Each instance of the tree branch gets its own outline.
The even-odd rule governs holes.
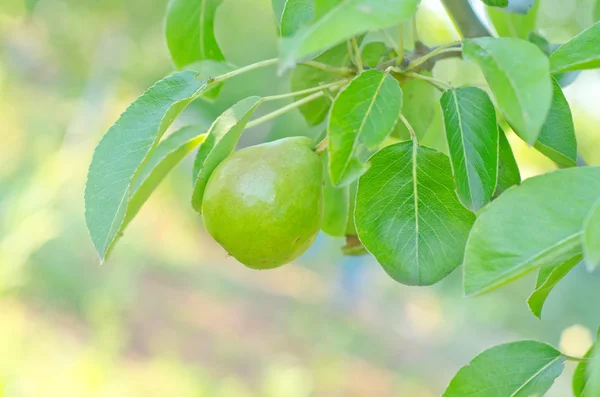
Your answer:
[[[490,33],[479,19],[470,5],[468,0],[442,0],[443,4],[458,30],[463,37],[468,38],[486,36],[490,36]]]

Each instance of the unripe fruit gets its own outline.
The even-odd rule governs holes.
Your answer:
[[[205,227],[214,239],[239,261],[248,267],[256,269],[270,269],[288,263],[305,252],[315,239],[320,229],[322,218],[322,186],[323,180],[321,160],[311,147],[311,140],[304,137],[293,137],[242,149],[227,158],[217,167],[207,183],[202,205],[202,211]]]

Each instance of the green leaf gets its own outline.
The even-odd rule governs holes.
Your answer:
[[[573,374],[572,386],[575,397],[595,397],[597,394],[592,394],[590,389],[587,388],[588,381],[593,371],[597,372],[598,368],[596,365],[594,369],[590,368],[590,361],[580,361],[578,364]],[[595,363],[599,359],[596,347],[598,345],[598,341],[600,337],[600,328],[597,332],[595,343],[591,346],[584,356],[584,358],[591,358]],[[596,372],[594,379],[597,388],[598,385],[598,375]]]
[[[524,397],[543,396],[553,384],[555,380],[563,371],[565,358],[559,351],[547,344],[535,341],[520,341],[497,346],[487,350],[475,357],[468,366],[462,367],[451,382],[442,397]]]
[[[596,397],[600,395],[600,349],[598,349],[596,344],[596,348],[594,348],[587,366],[586,373],[587,378],[583,394],[583,397]]]
[[[292,71],[291,78],[291,91],[300,91],[320,85],[335,82],[341,78],[338,74],[328,72],[311,66],[303,65],[299,65]],[[308,124],[312,126],[317,125],[324,121],[328,113],[332,103],[331,99],[327,97],[322,97],[303,105],[299,109],[305,118]],[[333,66],[347,66],[351,65],[346,46],[344,43],[325,52],[315,59],[315,61]],[[297,96],[296,100],[300,99],[304,96]]]
[[[494,195],[497,197],[510,187],[521,183],[521,178],[520,171],[509,142],[503,130],[498,126],[499,134],[499,153],[498,176],[498,181]]]
[[[581,262],[582,256],[578,255],[559,264],[553,263],[542,266],[538,274],[535,291],[531,294],[527,301],[529,307],[533,314],[540,319],[544,303],[552,290],[577,264]]]
[[[323,207],[324,209],[323,220],[321,229],[329,235],[338,237],[345,236],[349,214],[349,187],[336,188],[331,181],[327,171],[328,167],[328,155],[322,156],[324,169]]]
[[[528,143],[532,145],[536,142],[550,109],[552,98],[552,84],[549,72],[549,64],[548,59],[538,47],[526,41],[512,38],[479,38],[465,40],[463,46],[463,53],[466,58],[477,63],[483,72],[499,108],[516,133]]]
[[[448,158],[443,154],[430,149],[404,142],[385,147],[370,159],[371,167],[359,180],[355,214],[356,227],[360,240],[394,280],[407,285],[431,285],[445,277],[461,263],[467,236],[475,218],[474,214],[463,207],[458,200]]]
[[[569,105],[558,82],[553,77],[553,97],[550,111],[541,131],[539,138],[534,147],[539,151],[558,164],[564,167],[571,167],[577,165],[577,143],[573,119]]]
[[[348,219],[346,227],[346,236],[352,236],[350,235],[356,236],[357,234],[355,222],[355,211],[357,192],[358,185],[358,181],[352,183],[348,188],[349,192],[348,197],[349,195],[349,202]]]
[[[206,185],[211,174],[220,163],[234,151],[237,144],[242,133],[257,107],[264,101],[261,97],[253,96],[240,101],[224,112],[217,118],[211,126],[208,132],[205,140],[200,146],[194,164],[194,186],[192,200],[192,206],[196,211],[201,212],[201,206]]]
[[[482,0],[484,4],[494,7],[499,7],[503,8],[507,6],[508,6],[509,2],[508,0]]]
[[[286,37],[291,36],[303,26],[309,24],[314,18],[314,0],[287,0],[281,17],[281,36]]]
[[[464,264],[464,282],[466,295],[480,294],[507,283],[543,265],[561,262],[581,253],[581,238],[585,217],[600,196],[600,167],[582,167],[565,169],[528,179],[519,186],[508,190],[480,212],[469,238],[466,249]]]
[[[583,236],[583,249],[585,256],[586,265],[589,270],[593,270],[600,266],[600,199],[591,209],[585,220]]]
[[[135,179],[132,186],[126,216],[123,222],[122,231],[136,215],[155,189],[171,170],[185,158],[189,153],[200,145],[205,140],[205,133],[209,127],[202,125],[190,125],[182,128],[173,133],[160,142],[146,160]]]
[[[450,156],[453,172],[456,181],[458,197],[465,206],[473,211],[477,211],[489,202],[495,190],[498,176],[498,152],[499,142],[495,108],[485,91],[475,87],[466,87],[445,91],[440,100],[443,113]]]
[[[530,11],[525,14],[516,14],[504,9],[500,9],[491,7],[486,8],[487,13],[499,37],[514,37],[523,39],[527,39],[530,32],[534,31],[537,17],[537,13],[539,6],[539,1],[537,1],[534,7]]]
[[[185,69],[193,71],[197,73],[197,79],[202,80],[207,80],[226,73],[232,71],[235,67],[227,62],[210,60],[203,60],[185,66]],[[214,85],[203,93],[203,98],[214,101],[218,96],[224,83]]]
[[[377,41],[368,43],[363,46],[361,52],[361,57],[365,68],[374,68],[384,59],[390,59],[385,57],[389,55],[391,50],[387,47],[385,43]]]
[[[331,179],[335,186],[342,186],[347,185],[356,180],[364,171],[364,164],[367,159],[391,132],[398,119],[402,105],[402,91],[397,81],[389,75],[377,70],[369,70],[354,78],[350,84],[337,95],[331,111],[328,126],[329,152],[329,166]]]
[[[400,23],[410,18],[416,11],[419,0],[315,0],[315,18],[312,24],[300,28],[293,36],[283,39],[280,51],[280,61],[283,69],[293,67],[297,62],[308,59],[333,46],[347,39],[370,30],[383,29]]]
[[[117,238],[126,215],[130,191],[134,178],[168,127],[182,110],[193,100],[199,97],[207,87],[206,83],[195,79],[195,72],[180,72],[163,79],[150,88],[127,109],[105,135],[96,148],[88,173],[85,195],[86,221],[92,241],[103,261]]]
[[[438,90],[433,85],[426,81],[419,79],[413,79],[401,84],[403,94],[402,113],[414,130],[419,143],[421,143],[432,125],[436,115],[440,113],[440,107]],[[410,140],[410,133],[403,122],[397,123],[392,135],[403,140]],[[431,76],[431,72],[426,72],[425,75]]]
[[[594,13],[594,22],[596,22],[600,21],[600,1],[597,1],[595,6]]]
[[[597,50],[600,46],[600,21],[593,25],[579,34],[556,50],[550,57],[550,65],[552,73],[557,73],[575,70],[593,69],[600,67],[600,51]]]
[[[534,44],[549,57],[561,46],[549,43],[544,37],[533,32],[529,34],[528,40]],[[581,71],[570,71],[572,72],[558,73],[553,75],[553,77],[559,84],[561,88],[565,88],[574,82],[579,75]]]
[[[206,59],[223,60],[223,55],[217,43],[214,33],[214,21],[216,10],[223,0],[171,0],[166,17],[166,37],[169,50],[174,63],[178,69],[194,62]]]

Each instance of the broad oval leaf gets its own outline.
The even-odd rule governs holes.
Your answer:
[[[355,214],[356,227],[360,240],[393,279],[406,285],[431,285],[441,280],[461,264],[467,236],[475,218],[474,214],[463,207],[458,200],[448,158],[443,154],[430,149],[404,142],[385,147],[370,159],[371,167],[359,180]]]
[[[577,165],[577,143],[574,124],[572,114],[568,103],[558,82],[553,77],[553,97],[550,111],[541,131],[540,136],[534,146],[536,149],[561,166],[566,167],[572,167]]]
[[[281,17],[281,34],[284,38],[292,35],[303,26],[310,24],[314,17],[314,0],[287,0]]]
[[[557,73],[575,70],[593,69],[600,67],[600,51],[597,50],[600,48],[600,21],[593,25],[579,34],[556,50],[550,57],[551,73]]]
[[[498,176],[498,155],[499,139],[495,108],[485,91],[475,87],[465,87],[447,91],[442,95],[440,102],[442,107],[451,162],[454,176],[456,181],[458,197],[465,206],[473,211],[477,211],[489,202],[495,190]]]
[[[578,255],[559,264],[547,264],[541,267],[538,274],[535,291],[531,294],[527,301],[529,308],[534,315],[540,319],[544,303],[552,290],[577,264],[581,262],[582,256]]]
[[[280,51],[280,63],[282,69],[293,67],[297,62],[308,59],[333,46],[347,39],[370,30],[382,29],[398,24],[415,14],[419,0],[315,0],[315,18],[312,23],[297,30],[294,35],[282,40]]]
[[[349,212],[349,187],[342,187],[338,188],[333,185],[327,172],[328,166],[328,155],[323,155],[324,176],[323,199],[323,219],[321,228],[326,234],[338,237],[345,236],[347,227]]]
[[[565,358],[558,350],[547,344],[535,341],[520,341],[496,346],[483,352],[474,358],[469,365],[461,368],[451,381],[442,397],[524,397],[543,396],[553,384],[555,380],[563,371]]]
[[[257,96],[253,96],[240,101],[224,112],[217,118],[211,126],[204,141],[200,146],[194,164],[194,184],[192,200],[192,206],[196,211],[201,212],[201,206],[206,185],[210,176],[217,166],[228,156],[234,151],[239,139],[247,124],[256,109],[261,103],[263,99]]]
[[[585,256],[586,265],[589,270],[593,270],[600,266],[600,199],[591,209],[585,220],[583,236],[583,249]]]
[[[207,87],[207,83],[196,80],[196,73],[187,71],[174,74],[158,82],[135,101],[122,115],[104,136],[96,148],[88,173],[85,194],[85,216],[91,238],[101,259],[104,260],[119,234],[126,214],[131,187],[135,176],[168,127],[182,110],[193,100],[199,97]]]
[[[504,132],[500,126],[498,126],[499,136],[499,153],[498,176],[498,181],[494,195],[497,197],[510,187],[517,185],[521,183],[521,178],[520,171],[509,142]]]
[[[166,16],[166,37],[169,50],[174,63],[178,69],[194,62],[206,59],[223,60],[223,55],[217,43],[214,33],[214,19],[216,11],[222,0],[171,0]]]
[[[516,13],[510,8],[500,9],[491,7],[487,7],[486,11],[499,37],[514,37],[523,39],[527,39],[530,32],[534,31],[537,17],[537,13],[539,6],[539,1],[535,2],[535,6],[523,13]]]
[[[600,166],[564,169],[529,179],[519,186],[510,189],[481,211],[470,235],[465,254],[464,271],[464,286],[466,295],[480,294],[507,283],[541,266],[566,260],[581,253],[581,238],[585,217],[600,196]]]
[[[127,226],[136,215],[155,189],[171,170],[204,141],[208,126],[202,125],[189,125],[181,128],[170,135],[161,141],[148,157],[137,175],[131,188],[131,192],[126,216],[122,228],[123,229]]]
[[[490,87],[497,104],[506,119],[518,135],[528,143],[532,145],[536,142],[550,109],[552,98],[552,84],[550,76],[548,59],[538,47],[531,43],[523,40],[511,38],[478,38],[465,40],[463,46],[463,53],[466,58],[477,63],[480,67]]]
[[[312,66],[306,65],[299,65],[291,72],[291,91],[300,91],[324,84],[332,83],[339,80],[340,76],[337,74],[322,70]],[[324,96],[301,106],[299,110],[305,118],[308,124],[312,126],[317,125],[324,121],[331,107],[332,101],[329,97]],[[325,52],[315,59],[315,61],[337,67],[350,66],[351,61],[347,51],[346,44],[334,47]],[[297,96],[297,101],[304,96]]]
[[[344,89],[337,96],[332,107],[328,125],[329,165],[331,179],[335,186],[344,186],[356,180],[364,171],[364,163],[377,147],[391,132],[398,119],[402,105],[402,91],[397,81],[387,74],[376,70],[369,70],[359,75]]]

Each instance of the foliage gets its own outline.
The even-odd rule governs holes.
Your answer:
[[[204,191],[214,171],[233,153],[244,130],[300,107],[308,126],[326,122],[326,137],[313,146],[316,153],[325,156],[325,223],[322,227],[327,233],[357,238],[344,227],[353,221],[359,242],[395,281],[408,285],[430,285],[440,281],[463,263],[465,295],[480,295],[530,273],[538,270],[538,282],[528,302],[533,313],[539,317],[548,294],[582,259],[593,269],[600,263],[600,167],[577,167],[577,144],[571,109],[561,89],[561,73],[600,67],[600,21],[552,52],[543,50],[542,40],[527,40],[536,28],[537,3],[527,2],[486,1],[490,18],[498,36],[472,37],[430,48],[417,41],[412,52],[406,53],[403,44],[390,49],[383,40],[372,57],[373,46],[360,45],[366,34],[398,26],[415,16],[418,0],[287,0],[282,9],[278,58],[267,59],[230,71],[211,26],[221,1],[199,0],[172,0],[167,16],[166,34],[173,61],[179,69],[199,60],[217,71],[214,62],[228,69],[215,76],[190,69],[164,78],[135,101],[111,128],[99,144],[91,161],[85,195],[86,219],[90,234],[101,259],[105,259],[133,216],[168,170],[199,144],[193,171],[193,208],[201,212]],[[487,395],[492,389],[497,397],[543,395],[548,391],[570,357],[541,342],[527,341],[497,346],[479,355],[452,380],[444,396]],[[216,118],[208,129],[188,127],[185,139],[161,138],[184,108],[208,93],[215,99],[223,82],[246,73],[277,64],[280,75],[292,68],[290,93],[244,98]],[[504,131],[509,129],[564,169],[521,181],[520,173]],[[406,99],[429,105],[433,88],[443,93],[430,114],[440,111],[450,156],[425,146],[417,109],[406,106]],[[460,57],[478,66],[487,82],[483,90],[474,81],[456,86],[431,74],[434,65],[443,58]],[[600,353],[593,354],[585,371],[591,394],[600,382]],[[252,121],[253,114],[262,103],[295,97],[295,101]],[[431,85],[430,89],[413,91],[408,87],[417,82]],[[410,134],[396,133],[398,124]],[[347,193],[357,184],[357,195]],[[451,15],[458,25],[465,20]],[[252,239],[251,231],[239,238]],[[143,199],[137,197],[142,184]]]

